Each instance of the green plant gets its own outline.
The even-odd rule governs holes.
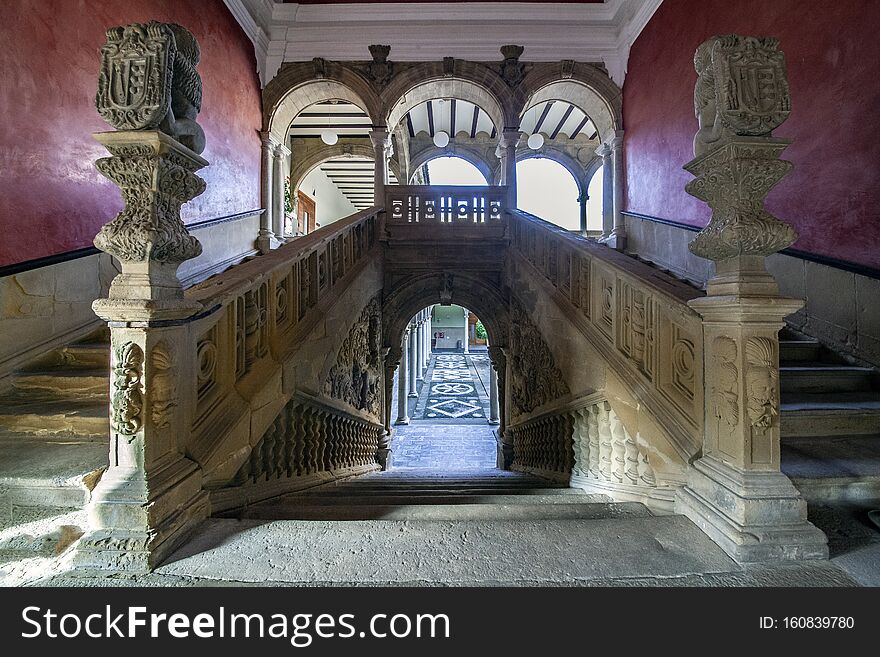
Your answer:
[[[475,324],[475,335],[477,339],[484,340],[488,339],[487,331],[481,321],[478,320]]]

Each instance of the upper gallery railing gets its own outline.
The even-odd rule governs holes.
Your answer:
[[[508,202],[508,188],[504,186],[398,186],[388,185],[386,189],[386,224],[391,225],[405,224],[463,226],[501,225]]]
[[[702,442],[704,408],[703,397],[703,334],[701,317],[686,304],[691,299],[703,296],[702,292],[630,257],[567,231],[522,211],[514,210],[509,213],[511,249],[529,263],[561,307],[633,391],[637,391],[649,410],[668,432],[679,454],[686,460],[697,452]]]

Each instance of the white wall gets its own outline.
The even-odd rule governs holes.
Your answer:
[[[356,213],[356,209],[319,167],[315,167],[303,180],[300,186],[301,191],[316,201],[316,220],[319,226],[324,226]]]

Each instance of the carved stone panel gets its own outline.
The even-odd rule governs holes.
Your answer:
[[[375,297],[366,306],[352,327],[337,354],[335,363],[331,368],[324,383],[324,394],[347,403],[356,408],[367,412],[377,417],[382,416],[380,383],[382,362],[380,357],[381,339],[381,319],[379,298]]]
[[[125,436],[134,436],[143,426],[144,420],[143,413],[144,409],[143,378],[144,354],[140,346],[132,342],[126,342],[114,348],[113,385],[113,391],[111,401],[111,426],[114,431]]]

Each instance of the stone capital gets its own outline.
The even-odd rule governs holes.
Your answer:
[[[391,146],[391,135],[386,126],[373,126],[373,129],[368,133],[373,146],[376,151],[387,151]]]
[[[624,144],[624,131],[619,130],[615,132],[615,136],[610,139],[607,143],[612,152],[618,151],[622,149]]]
[[[503,149],[515,149],[519,142],[521,135],[519,127],[505,127],[500,133],[498,137],[499,141],[499,146]]]

